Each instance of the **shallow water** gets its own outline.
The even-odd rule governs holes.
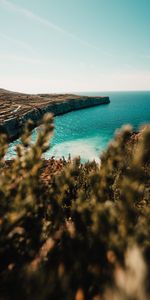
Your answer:
[[[51,149],[46,152],[45,157],[48,158],[51,156],[58,158],[63,156],[67,158],[70,153],[72,158],[80,155],[83,161],[94,160],[99,161],[99,155],[106,147],[110,140],[111,140],[116,129],[120,128],[124,124],[132,124],[136,131],[140,125],[149,122],[150,124],[150,92],[106,92],[104,93],[101,92],[97,93],[84,93],[84,95],[96,96],[103,95],[109,95],[111,103],[109,104],[93,107],[72,112],[56,117],[55,118],[55,127],[54,136],[51,142]],[[18,140],[10,145],[7,157],[8,159],[15,155],[15,147],[20,141]],[[33,142],[36,138],[37,132],[35,129],[32,135]]]

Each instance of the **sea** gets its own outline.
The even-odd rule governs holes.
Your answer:
[[[131,91],[129,92],[91,92],[77,93],[81,95],[92,96],[110,96],[110,104],[102,105],[75,111],[59,116],[55,117],[54,124],[55,126],[53,138],[50,142],[50,148],[44,155],[47,160],[53,155],[56,159],[63,157],[67,159],[69,155],[73,158],[79,156],[83,162],[94,160],[99,163],[101,153],[105,150],[112,139],[116,131],[126,124],[130,124],[133,126],[133,130],[137,131],[143,125],[150,123],[150,91]],[[15,156],[15,151],[16,145],[20,143],[20,138],[14,142],[10,144],[6,157],[8,160]],[[38,130],[36,128],[32,134],[32,141],[34,142],[37,137]]]

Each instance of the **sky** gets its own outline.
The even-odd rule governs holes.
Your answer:
[[[150,0],[0,0],[0,87],[11,90],[30,93],[46,92],[72,92],[95,91],[132,90],[150,90]]]

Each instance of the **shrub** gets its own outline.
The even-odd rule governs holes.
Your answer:
[[[42,156],[49,146],[49,138],[53,131],[52,117],[48,115],[44,119],[37,141],[33,144],[30,138],[33,123],[29,122],[26,127],[22,139],[22,144],[17,146],[15,159],[11,162],[5,162],[4,157],[7,150],[7,140],[4,134],[0,135],[1,152],[0,157],[0,250],[0,293],[1,299],[65,299],[86,300],[91,299],[95,300],[102,299],[148,299],[150,285],[148,281],[150,273],[149,263],[150,259],[150,197],[149,193],[150,173],[150,126],[145,127],[139,135],[134,135],[130,126],[126,126],[118,132],[101,158],[101,165],[91,162],[82,164],[79,158],[74,160],[64,160],[56,161],[51,158],[47,164],[47,180],[41,173],[45,171],[45,162]]]

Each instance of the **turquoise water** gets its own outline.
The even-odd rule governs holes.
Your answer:
[[[55,129],[54,136],[51,143],[51,149],[44,155],[48,158],[53,155],[58,158],[63,156],[67,158],[70,153],[72,158],[80,155],[83,161],[90,160],[94,160],[99,161],[99,155],[106,147],[110,140],[111,140],[116,129],[120,128],[124,124],[132,124],[136,130],[140,125],[149,122],[150,124],[150,92],[107,92],[101,93],[84,93],[84,95],[96,96],[101,95],[109,95],[111,103],[109,104],[81,110],[75,111],[61,116],[55,117]],[[14,156],[15,152],[15,146],[21,141],[17,140],[9,146],[8,158]],[[37,132],[35,129],[32,136],[33,142],[36,138]]]

